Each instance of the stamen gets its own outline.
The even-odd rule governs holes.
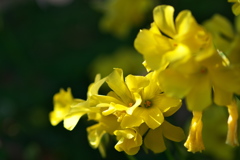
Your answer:
[[[147,108],[151,107],[152,103],[151,101],[147,100],[146,100],[144,104],[144,107]]]
[[[133,103],[129,103],[129,107],[132,107],[133,105]]]

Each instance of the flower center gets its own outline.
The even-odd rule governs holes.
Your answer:
[[[143,105],[144,105],[145,108],[148,108],[152,106],[152,102],[150,100],[146,100]]]
[[[203,74],[207,73],[207,68],[203,67],[200,69],[201,74],[202,73]]]

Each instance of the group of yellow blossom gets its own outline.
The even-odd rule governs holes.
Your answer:
[[[159,153],[165,150],[166,148],[163,137],[177,142],[184,139],[184,134],[182,129],[171,124],[164,119],[164,117],[170,116],[178,110],[182,103],[180,99],[168,97],[164,94],[156,78],[157,74],[155,72],[151,72],[144,76],[139,76],[129,75],[124,79],[122,69],[117,68],[109,75],[101,80],[99,75],[97,75],[94,83],[91,84],[88,89],[87,100],[73,99],[70,88],[66,91],[62,90],[54,96],[54,111],[50,113],[50,119],[53,126],[63,120],[64,126],[67,129],[72,130],[76,125],[79,119],[85,114],[87,114],[89,120],[93,120],[97,122],[96,124],[87,128],[89,142],[93,148],[99,147],[102,137],[106,134],[115,135],[117,142],[115,149],[119,151],[123,151],[130,155],[136,154],[142,145],[146,149],[152,150],[155,153]],[[112,89],[107,95],[99,95],[98,90],[104,82]]]
[[[79,120],[83,115],[87,115],[88,120],[96,121],[96,124],[87,128],[89,142],[93,148],[97,148],[101,146],[102,139],[105,134],[115,135],[116,140],[115,149],[131,155],[138,153],[140,147],[158,153],[163,152],[166,148],[164,142],[164,138],[177,142],[181,141],[185,139],[184,133],[182,129],[169,123],[165,118],[172,115],[181,107],[182,99],[184,99],[188,108],[193,114],[188,136],[184,145],[190,152],[200,152],[205,149],[202,138],[202,130],[204,126],[202,122],[202,115],[204,110],[213,104],[220,106],[226,106],[229,114],[228,123],[228,129],[226,143],[232,146],[238,146],[237,132],[238,110],[239,101],[236,95],[240,95],[240,19],[238,15],[235,20],[235,29],[225,17],[216,14],[210,19],[206,21],[201,25],[197,23],[189,10],[183,10],[174,18],[174,7],[167,5],[159,5],[153,9],[153,20],[150,29],[141,29],[134,42],[134,46],[138,52],[142,54],[145,60],[143,63],[148,72],[147,75],[128,75],[124,78],[122,69],[116,68],[107,76],[103,78],[97,75],[94,82],[89,86],[86,100],[78,99],[73,98],[70,88],[66,91],[62,90],[54,96],[54,109],[50,114],[50,120],[53,126],[62,121],[66,129],[71,130],[75,127]],[[110,90],[105,96],[98,93],[99,89],[105,83],[108,85]],[[231,2],[237,2],[233,6],[233,10],[236,15],[239,14],[239,1],[228,0]]]

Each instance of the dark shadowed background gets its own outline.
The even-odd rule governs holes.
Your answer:
[[[123,46],[132,47],[134,39],[141,28],[148,28],[152,18],[151,10],[149,13],[149,17],[139,28],[134,28],[126,39],[118,39],[110,34],[100,32],[98,24],[103,14],[92,7],[92,2],[98,0],[35,0],[0,0],[0,160],[92,160],[99,160],[101,157],[98,151],[91,148],[88,143],[86,131],[86,127],[91,123],[82,118],[76,128],[72,132],[64,129],[62,123],[54,127],[50,123],[48,118],[49,112],[53,110],[52,96],[62,88],[71,87],[74,97],[85,99],[88,85],[93,81],[91,76],[90,64],[94,61],[95,57],[102,55],[110,55],[118,48]],[[184,9],[190,9],[199,23],[206,19],[211,17],[214,13],[220,13],[226,16],[232,20],[233,16],[230,9],[231,5],[227,3],[227,0],[203,0],[199,1],[187,0],[159,0],[158,3],[172,4],[176,9],[177,13]],[[107,155],[107,159],[116,160],[123,160],[127,159],[127,155],[115,151],[113,147],[115,142],[109,144]],[[138,159],[169,159],[167,152],[156,155],[151,153],[148,155],[141,151],[135,157]],[[214,159],[210,156],[205,154],[195,154],[187,153],[183,147],[180,152],[183,154],[189,154],[187,159]]]

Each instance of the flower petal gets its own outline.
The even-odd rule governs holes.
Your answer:
[[[230,104],[232,100],[233,96],[233,93],[225,91],[220,88],[216,86],[213,87],[214,95],[214,101],[217,105],[221,106],[225,106]]]
[[[121,125],[122,128],[128,128],[139,127],[143,122],[142,118],[141,118],[138,116],[130,115],[126,114],[122,120]]]
[[[102,127],[100,124],[96,124],[87,128],[88,135],[88,139],[90,144],[93,148],[97,148],[98,147],[103,136],[106,132]]]
[[[145,59],[148,66],[153,69],[157,69],[162,67],[162,66],[166,64],[166,63],[162,58],[162,57],[164,54],[166,52],[172,49],[172,46],[169,39],[160,34],[157,34],[149,30],[144,29],[139,32],[134,42],[134,46],[138,52],[144,55],[144,59]]]
[[[214,85],[219,87],[226,91],[230,92],[234,92],[237,93],[240,89],[240,67],[238,68],[224,67],[221,67],[214,69],[210,72],[209,72]]]
[[[162,113],[159,109],[159,108],[153,106],[149,108],[139,107],[136,108],[133,113],[134,116],[140,116],[148,126],[149,128],[154,129],[160,126],[164,120],[163,114]]]
[[[163,128],[159,127],[154,130],[152,130],[150,129],[144,139],[144,144],[146,147],[147,148],[151,150],[155,153],[159,153],[164,151],[165,149],[166,151],[166,148],[163,137],[162,133],[162,129]]]
[[[211,105],[212,101],[212,90],[208,76],[202,75],[204,76],[199,76],[198,81],[196,84],[189,93],[186,97],[186,102],[189,110],[194,111],[201,111],[210,105]]]
[[[127,153],[129,155],[134,155],[139,151],[140,147],[142,144],[142,138],[140,134],[134,129],[127,129],[125,130],[118,130],[114,131],[114,133],[117,137],[118,141],[119,140],[117,144],[115,145],[115,149],[118,151],[123,151]]]
[[[162,123],[162,128],[164,137],[165,137],[170,140],[177,142],[178,142],[182,141],[185,137],[184,130],[183,132],[182,128],[178,127],[175,126],[166,121],[164,121],[163,125]]]
[[[235,16],[238,16],[240,13],[240,6],[239,2],[234,4],[233,3],[232,10]]]
[[[101,79],[99,78],[101,78],[100,75],[101,74],[97,74],[95,78],[95,82],[89,85],[87,95],[89,97],[93,95],[98,94],[98,91],[99,89],[106,80],[106,78]]]
[[[190,11],[189,10],[185,10],[183,11],[182,11],[177,15],[176,20],[176,29],[178,33],[178,37],[179,35],[180,37],[185,35],[185,34],[189,32],[190,26],[192,31],[194,29],[193,27],[194,25],[192,24],[197,24]]]
[[[166,5],[162,5],[155,7],[153,13],[154,22],[155,22],[162,32],[173,38],[176,34],[176,31],[173,18],[174,18],[174,8],[172,6]]]
[[[196,78],[188,76],[189,75],[182,74],[172,69],[167,69],[163,71],[162,71],[159,76],[160,84],[162,87],[164,91],[164,92],[167,96],[174,97],[182,98],[188,94],[188,93],[195,84]]]
[[[169,97],[163,94],[156,96],[152,101],[153,105],[159,108],[164,115],[166,117],[171,115],[177,111],[180,107],[182,103],[181,104],[181,99],[173,98],[174,97]]]
[[[78,122],[81,117],[85,114],[87,113],[85,112],[81,112],[83,113],[77,113],[73,115],[69,116],[67,116],[65,117],[63,122],[64,126],[64,128],[65,128],[71,131],[72,130],[74,129]]]
[[[148,85],[149,84],[149,80],[146,77],[142,76],[138,76],[128,75],[125,79],[126,84],[128,87],[131,93],[132,92],[138,92]]]
[[[121,69],[117,68],[115,68],[113,72],[109,75],[106,81],[108,85],[122,100],[124,102],[127,104],[132,102],[131,92],[129,90],[124,82],[123,77],[123,71]]]

